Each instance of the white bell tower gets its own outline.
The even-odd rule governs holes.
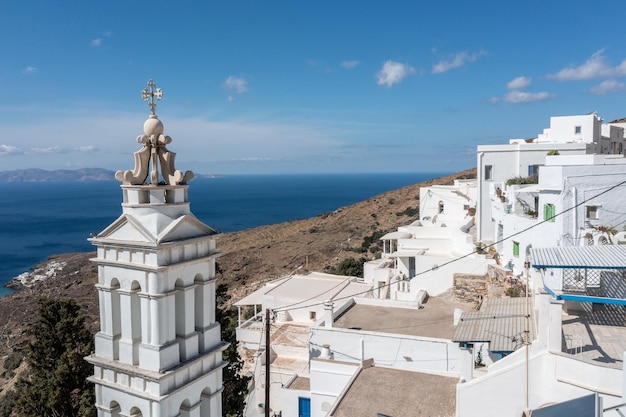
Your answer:
[[[215,260],[219,256],[215,244],[216,232],[196,218],[190,211],[187,183],[193,178],[193,173],[177,171],[174,166],[175,155],[166,148],[172,138],[163,135],[163,125],[155,113],[155,99],[161,99],[162,93],[151,80],[141,96],[150,103],[151,114],[144,125],[144,134],[136,138],[143,146],[135,155],[135,168],[131,171],[118,171],[115,176],[120,182],[123,194],[122,215],[91,241],[97,248],[98,282],[101,327],[95,338],[95,354],[86,359],[94,366],[94,376],[89,379],[95,384],[98,417],[163,417],[186,416],[195,417],[222,416],[222,369],[226,364],[222,358],[222,351],[229,345],[221,340],[220,326],[215,317]]]

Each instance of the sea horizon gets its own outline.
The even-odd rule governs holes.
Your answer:
[[[276,223],[313,217],[319,214],[362,201],[381,193],[450,174],[450,172],[420,172],[416,173],[280,174],[239,174],[220,177],[198,177],[189,184],[189,200],[192,213],[202,221],[219,232],[228,233]],[[121,206],[122,194],[119,181],[35,182],[0,182],[0,192],[9,199],[0,209],[1,227],[0,232],[0,297],[13,291],[3,286],[14,278],[54,255],[75,252],[87,252],[96,249],[86,240],[90,236],[97,235],[122,214]]]

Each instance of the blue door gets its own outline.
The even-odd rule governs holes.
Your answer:
[[[298,416],[301,417],[309,417],[311,416],[310,409],[310,398],[299,397],[298,400],[298,407],[299,411]]]

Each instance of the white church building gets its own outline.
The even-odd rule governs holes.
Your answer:
[[[100,312],[100,330],[95,337],[95,353],[86,359],[94,366],[94,375],[90,379],[95,385],[97,413],[99,417],[172,417],[177,416],[202,417],[222,415],[222,369],[226,364],[222,358],[222,351],[229,345],[221,340],[220,327],[215,315],[215,260],[219,256],[215,243],[216,232],[191,214],[188,196],[188,184],[194,173],[176,170],[174,164],[175,154],[166,149],[172,138],[163,134],[163,125],[155,113],[155,98],[160,100],[162,93],[151,80],[141,96],[149,102],[152,113],[144,125],[144,133],[136,139],[143,146],[135,155],[134,170],[116,172],[116,177],[122,184],[122,215],[90,241],[97,247],[98,285]]]

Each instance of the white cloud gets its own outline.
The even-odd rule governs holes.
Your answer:
[[[344,68],[349,69],[355,68],[356,66],[360,64],[360,61],[356,60],[344,60],[346,61],[342,61],[340,65]]]
[[[233,89],[236,93],[240,94],[248,91],[247,86],[247,82],[244,78],[232,76],[230,76],[224,81],[224,86],[229,89]]]
[[[395,61],[388,60],[384,64],[382,68],[376,75],[378,79],[378,85],[385,85],[389,88],[394,84],[398,84],[407,76],[411,74],[415,73],[415,69],[409,65],[400,63]]]
[[[66,151],[56,146],[52,147],[38,148],[31,148],[29,152],[30,153],[41,154],[58,153],[62,153],[66,152]]]
[[[90,45],[93,47],[97,47],[101,46],[102,42],[102,40],[101,38],[97,38],[92,40],[91,39]]]
[[[481,50],[480,52],[473,53],[463,52],[457,53],[453,55],[447,60],[442,60],[438,63],[432,66],[432,73],[436,74],[446,72],[454,68],[456,68],[475,61],[482,55],[486,55],[486,52]]]
[[[508,83],[507,84],[507,89],[512,90],[517,90],[524,89],[530,86],[531,82],[531,78],[522,76],[515,78]]]
[[[540,101],[549,99],[553,97],[553,95],[547,92],[540,92],[534,93],[521,91],[517,90],[513,90],[505,94],[502,98],[502,100],[508,103],[518,104],[519,103],[527,103],[536,101]]]
[[[226,100],[229,102],[230,102],[234,101],[234,97],[230,95],[228,95]]]
[[[229,164],[234,161],[252,157],[289,161],[308,161],[326,154],[335,155],[337,147],[344,143],[342,136],[355,134],[351,129],[334,126],[325,126],[305,120],[266,122],[259,122],[259,115],[253,114],[248,118],[241,116],[232,120],[213,121],[208,118],[190,118],[162,117],[166,135],[171,135],[173,142],[167,147],[177,154],[176,166],[180,169],[191,169],[198,172],[209,172],[213,164]],[[58,169],[69,163],[79,166],[96,166],[113,169],[132,169],[134,153],[140,148],[135,139],[142,131],[145,113],[118,113],[102,114],[95,118],[81,113],[71,112],[53,119],[39,120],[35,123],[27,123],[3,126],[3,135],[16,139],[13,144],[18,144],[29,150],[25,152],[8,144],[0,146],[0,156],[4,155],[2,169],[15,169],[27,167],[39,167],[45,169]],[[93,143],[98,143],[98,152],[86,152],[90,143],[85,143],[84,131],[94,131]],[[25,157],[15,158],[8,154],[22,153]]]
[[[90,145],[88,146],[81,146],[74,149],[78,151],[81,152],[97,152],[99,149],[94,146]]]
[[[556,73],[548,75],[547,77],[559,81],[569,81],[586,80],[603,77],[613,77],[626,75],[626,60],[622,61],[618,66],[612,67],[607,63],[603,54],[604,50],[603,49],[596,52],[587,60],[583,64],[576,66],[571,66],[564,68]]]
[[[626,90],[626,85],[616,80],[606,80],[598,85],[591,88],[589,92],[594,95],[604,95],[610,93],[620,92]]]
[[[22,154],[23,152],[22,150],[16,147],[9,145],[2,144],[1,146],[0,144],[0,155],[18,154]]]
[[[34,74],[38,72],[38,70],[36,67],[30,66],[26,66],[22,71],[23,74]]]

